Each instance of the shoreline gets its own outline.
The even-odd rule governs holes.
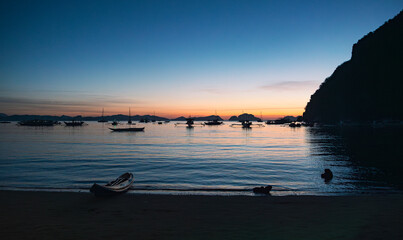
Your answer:
[[[254,193],[252,189],[246,188],[233,189],[229,188],[218,189],[214,188],[211,189],[207,188],[205,189],[201,188],[189,189],[157,188],[153,189],[145,188],[134,188],[125,193],[127,195],[165,195],[182,196],[180,195],[189,196],[245,196],[254,197],[267,196],[276,197],[299,196],[313,196],[311,197],[319,196],[323,197],[344,196],[380,196],[385,194],[390,196],[395,195],[403,195],[403,190],[397,189],[367,190],[344,192],[313,192],[288,189],[274,189],[268,195],[256,193]],[[61,188],[39,187],[35,188],[31,187],[0,187],[0,191],[25,192],[38,192],[61,193],[90,193],[89,188]]]
[[[403,219],[403,194],[379,195],[330,196],[225,196],[191,195],[127,194],[109,198],[96,198],[89,193],[57,192],[9,191],[0,190],[0,202],[2,206],[2,214],[0,214],[0,235],[7,239],[99,239],[110,238],[133,239],[359,239],[402,239],[403,233],[401,226]]]

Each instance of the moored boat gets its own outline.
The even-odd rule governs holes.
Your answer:
[[[95,182],[91,188],[90,187],[90,192],[94,194],[96,196],[110,196],[119,194],[128,191],[134,181],[134,177],[132,173],[126,173],[123,174],[116,179],[110,182],[105,185],[100,185],[96,183]]]
[[[301,127],[301,124],[296,122],[293,122],[289,124],[289,127]]]
[[[22,121],[18,122],[18,125],[23,126],[53,126],[58,123],[56,121],[48,120],[28,120],[26,121]]]
[[[215,125],[219,125],[223,124],[223,122],[218,120],[219,119],[214,119],[214,120],[206,122],[204,122],[205,125],[209,125],[210,126]]]
[[[131,132],[140,131],[144,131],[145,127],[142,127],[138,128],[108,128],[111,130],[115,132]]]
[[[102,109],[102,116],[100,120],[97,121],[103,123],[107,122],[109,121],[105,119],[104,116],[104,109]]]
[[[73,120],[69,122],[64,121],[66,122],[64,122],[66,126],[74,126],[72,127],[77,126],[81,126],[85,123],[82,121],[77,121]]]

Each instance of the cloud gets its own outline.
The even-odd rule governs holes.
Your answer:
[[[91,96],[80,96],[82,97],[74,96],[68,99],[35,98],[33,97],[0,97],[0,112],[7,112],[13,114],[38,113],[54,112],[73,113],[96,113],[102,107],[116,108],[123,105],[127,106],[142,105],[146,102],[141,101],[110,96],[95,95]]]
[[[261,89],[271,91],[292,91],[309,90],[320,87],[319,86],[320,82],[314,81],[283,81],[285,82],[280,82],[272,84],[264,85],[260,86],[259,89]]]

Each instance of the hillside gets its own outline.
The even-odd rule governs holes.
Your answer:
[[[400,105],[403,99],[403,10],[397,16],[390,20],[373,32],[371,32],[358,41],[353,47],[351,59],[337,67],[333,74],[323,82],[318,90],[312,95],[310,100],[307,105],[303,116],[305,121],[316,122],[324,122],[331,123],[343,121],[360,122],[368,122],[376,120],[403,120],[403,109]]]

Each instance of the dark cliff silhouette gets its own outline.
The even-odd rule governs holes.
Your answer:
[[[403,99],[403,10],[397,16],[390,20],[373,32],[371,32],[358,41],[353,47],[351,59],[338,66],[332,75],[323,82],[318,90],[312,95],[310,100],[307,105],[303,116],[305,121],[314,122],[322,122],[333,123],[342,121],[363,122],[371,122],[377,120],[403,120],[403,109],[400,105]]]

